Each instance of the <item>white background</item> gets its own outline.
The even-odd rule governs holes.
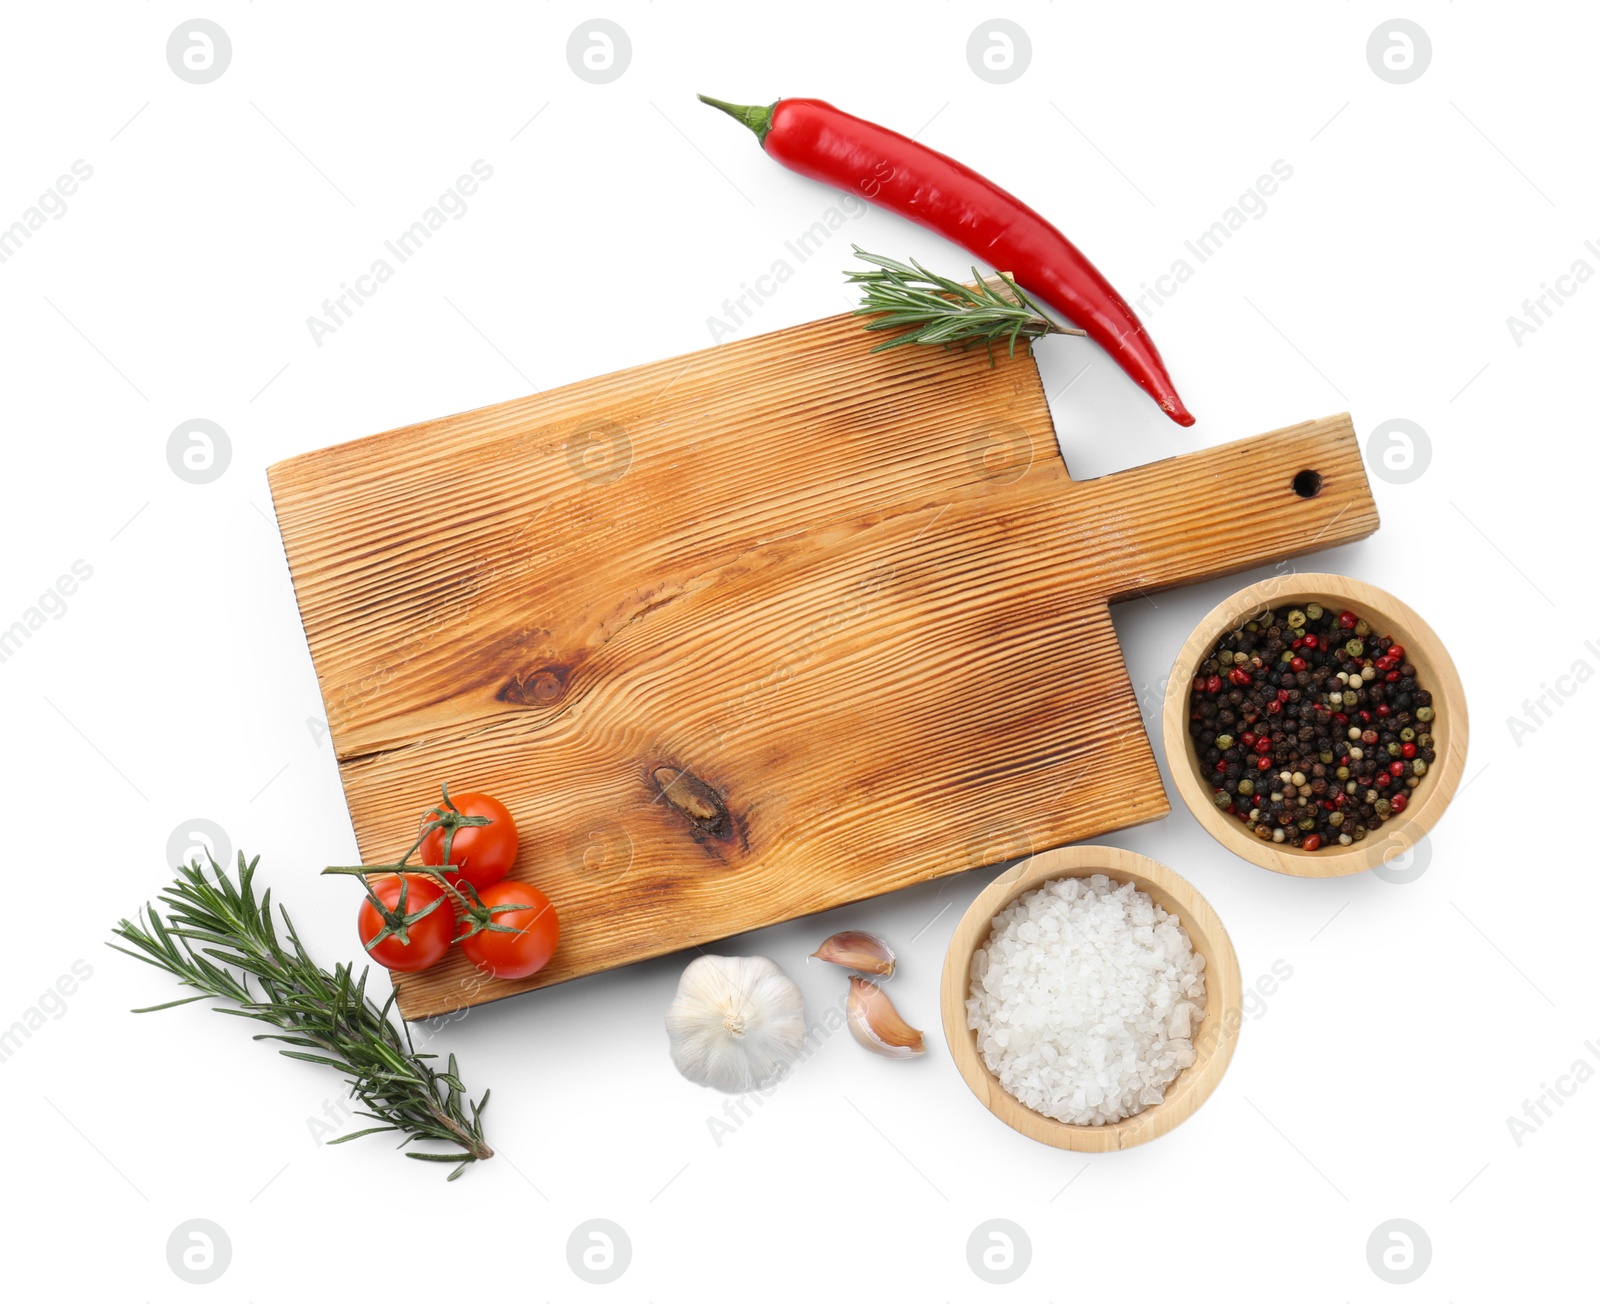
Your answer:
[[[1600,667],[1592,572],[1594,364],[1600,291],[1591,281],[1518,348],[1505,320],[1600,238],[1589,55],[1600,35],[1592,9],[1415,3],[1433,62],[1408,86],[1375,76],[1365,46],[1389,6],[879,5],[346,5],[214,3],[200,11],[230,33],[232,64],[208,86],[179,80],[164,51],[188,4],[7,5],[0,59],[0,226],[18,219],[79,158],[94,175],[0,270],[7,483],[0,627],[19,617],[78,558],[94,573],[0,670],[13,896],[0,963],[0,1028],[19,1018],[80,958],[94,974],[0,1069],[6,1140],[5,1290],[15,1298],[277,1300],[480,1291],[516,1299],[885,1298],[1273,1298],[1471,1300],[1593,1286],[1589,1254],[1600,1085],[1587,1083],[1519,1147],[1506,1120],[1580,1058],[1600,1067],[1592,925],[1594,730],[1600,688],[1585,684],[1519,746],[1506,721],[1579,659]],[[938,1032],[937,974],[954,922],[993,871],[966,875],[726,943],[780,961],[820,1013],[842,985],[801,958],[836,927],[871,926],[903,951],[892,994],[931,1042],[920,1062],[882,1062],[839,1035],[719,1147],[706,1120],[723,1102],[671,1070],[661,1020],[684,960],[676,956],[484,1008],[441,1033],[473,1088],[494,1087],[488,1132],[503,1156],[452,1183],[376,1138],[321,1149],[308,1122],[341,1096],[335,1077],[283,1059],[199,1005],[135,1018],[126,1010],[179,995],[169,980],[103,948],[108,926],[163,886],[168,834],[201,817],[251,853],[321,958],[355,958],[350,892],[314,872],[356,854],[263,475],[270,462],[334,442],[709,345],[708,318],[834,201],[762,155],[746,131],[693,101],[696,89],[747,102],[816,94],[971,162],[1055,219],[1131,298],[1280,158],[1295,170],[1267,207],[1147,321],[1199,423],[1175,427],[1089,344],[1054,339],[1040,357],[1069,467],[1087,477],[1347,408],[1362,436],[1398,416],[1430,433],[1432,462],[1411,484],[1372,479],[1384,524],[1374,539],[1296,562],[1372,580],[1421,610],[1452,650],[1468,689],[1474,731],[1466,784],[1415,883],[1280,878],[1225,853],[1185,813],[1106,839],[1157,858],[1193,881],[1229,925],[1247,984],[1282,960],[1293,971],[1245,1027],[1229,1074],[1201,1112],[1168,1137],[1129,1153],[1087,1157],[1047,1149],[1003,1128],[967,1092]],[[840,311],[847,240],[960,272],[964,254],[874,210],[768,299],[745,334]],[[469,208],[318,348],[305,321],[478,158],[495,169]],[[1118,609],[1116,624],[1150,724],[1172,656],[1203,611],[1261,571]],[[967,1236],[989,1218],[1014,1220],[1032,1240],[1032,1266],[1013,1286],[986,1285],[967,1267]],[[597,12],[626,28],[633,54],[623,77],[593,86],[568,68],[567,36]],[[1433,1263],[1413,1286],[1386,1285],[1367,1267],[1368,1234],[1391,1217],[1424,1227]],[[1004,86],[974,76],[964,52],[974,26],[998,13],[1031,35],[1031,66]],[[597,1216],[626,1229],[633,1261],[613,1286],[582,1283],[567,1266],[568,1234]],[[190,1217],[225,1228],[233,1261],[215,1284],[195,1288],[168,1269],[168,1234]],[[228,431],[232,464],[213,484],[185,484],[167,466],[168,434],[194,416]]]

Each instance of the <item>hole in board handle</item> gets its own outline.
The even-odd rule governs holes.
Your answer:
[[[1322,478],[1319,472],[1313,469],[1306,469],[1297,473],[1291,482],[1294,492],[1303,499],[1311,499],[1320,493],[1323,486]]]

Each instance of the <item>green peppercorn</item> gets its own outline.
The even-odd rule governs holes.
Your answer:
[[[1298,630],[1304,626],[1306,622],[1306,613],[1298,609],[1291,609],[1287,615],[1286,622],[1290,628]]]
[[[1328,815],[1328,822],[1331,826],[1336,828],[1342,825],[1345,817],[1342,811],[1334,811]]]
[[[1342,781],[1348,780],[1351,772],[1348,766],[1342,765],[1335,770],[1335,774],[1338,779]]]
[[[1390,743],[1386,745],[1386,753],[1392,757],[1400,757],[1402,749],[1400,743]],[[1226,750],[1220,737],[1218,740],[1218,746]]]
[[[1354,628],[1354,633],[1359,638],[1366,638],[1371,632],[1370,626],[1366,620],[1359,618]]]
[[[1238,791],[1239,795],[1247,797],[1252,796],[1255,791],[1255,785],[1253,780],[1247,778],[1239,780],[1238,787]]]
[[[1217,749],[1224,752],[1230,749],[1234,744],[1234,740],[1231,734],[1219,734],[1215,739],[1215,745]],[[1398,754],[1398,747],[1395,747],[1395,754]]]
[[[1402,729],[1399,736],[1402,742],[1411,742],[1415,741],[1417,735],[1415,730],[1408,726]]]
[[[1428,767],[1427,762],[1420,757],[1412,761],[1412,769],[1414,774],[1419,777],[1427,773]]]
[[[1427,724],[1432,722],[1434,718],[1434,709],[1430,706],[1418,707],[1415,713],[1415,717],[1420,723]]]
[[[1353,836],[1355,841],[1361,841],[1366,835],[1367,831],[1364,825],[1357,824],[1353,831]]]
[[[1362,656],[1364,651],[1364,644],[1362,640],[1358,639],[1351,639],[1346,643],[1345,648],[1346,652],[1353,658],[1358,658]]]
[[[1232,805],[1232,797],[1224,791],[1213,795],[1213,804],[1220,809],[1226,809]]]
[[[1311,602],[1306,605],[1305,610],[1306,617],[1313,621],[1320,620],[1323,615],[1323,609],[1319,603]]]

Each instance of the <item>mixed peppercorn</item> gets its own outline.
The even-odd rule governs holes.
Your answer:
[[[1203,776],[1209,781],[1217,809],[1242,821],[1257,837],[1312,852],[1330,845],[1349,846],[1404,810],[1435,759],[1433,696],[1419,685],[1405,648],[1388,637],[1374,634],[1366,620],[1349,611],[1334,613],[1315,602],[1266,612],[1223,637],[1200,668],[1191,690],[1189,729]]]

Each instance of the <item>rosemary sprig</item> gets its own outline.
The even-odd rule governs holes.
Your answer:
[[[209,998],[229,1003],[216,1012],[263,1021],[281,1030],[255,1036],[287,1043],[280,1054],[328,1066],[346,1074],[352,1097],[367,1107],[358,1111],[378,1124],[335,1139],[332,1145],[377,1132],[398,1131],[409,1141],[441,1141],[456,1148],[450,1152],[407,1151],[408,1157],[431,1162],[456,1162],[448,1180],[455,1180],[468,1164],[493,1156],[484,1138],[481,1121],[490,1093],[474,1103],[466,1096],[453,1053],[442,1071],[427,1063],[437,1056],[419,1053],[389,1018],[394,995],[380,1008],[365,994],[367,971],[354,978],[351,965],[336,965],[331,974],[309,958],[285,910],[278,908],[287,942],[280,941],[274,926],[270,889],[257,898],[252,883],[256,863],[239,855],[237,886],[213,860],[209,878],[197,862],[178,868],[178,879],[158,896],[168,909],[166,919],[147,903],[138,922],[122,919],[112,932],[136,949],[108,943],[114,949],[166,971],[200,994],[135,1011],[141,1014]]]
[[[988,348],[992,362],[994,344],[1003,340],[1013,356],[1018,339],[1037,339],[1049,334],[1084,335],[1085,331],[1056,324],[1004,273],[985,279],[974,266],[972,273],[975,284],[968,285],[934,273],[913,260],[910,265],[851,246],[856,256],[876,269],[846,271],[847,282],[865,287],[862,300],[854,315],[872,317],[865,327],[869,331],[903,330],[899,335],[873,346],[873,353],[910,343],[968,347],[981,344]]]

